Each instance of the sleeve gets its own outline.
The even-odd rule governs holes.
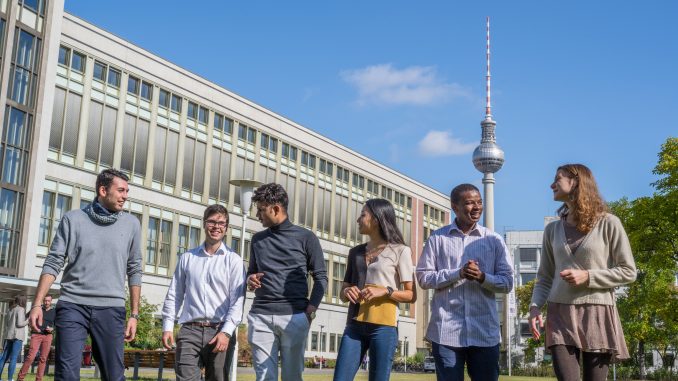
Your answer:
[[[236,328],[242,320],[244,308],[245,286],[245,273],[244,264],[240,256],[234,255],[234,260],[229,261],[231,266],[229,273],[230,278],[229,283],[229,297],[230,305],[225,317],[223,326],[220,331],[230,335]]]
[[[135,227],[132,240],[130,244],[129,254],[127,264],[128,286],[141,286],[142,282],[142,266],[141,243],[140,227],[135,218]]]
[[[413,282],[413,276],[414,268],[412,260],[412,254],[411,249],[407,246],[403,246],[403,249],[400,255],[398,266],[398,271],[401,283],[406,282]]]
[[[493,235],[494,240],[495,252],[494,254],[495,260],[493,268],[494,273],[492,274],[485,273],[485,279],[481,285],[484,288],[496,293],[509,293],[513,287],[513,268],[510,254],[503,240],[500,236]]]
[[[609,256],[612,260],[612,267],[607,269],[589,269],[589,288],[598,289],[605,289],[619,286],[633,282],[636,278],[637,274],[634,260],[629,240],[621,222],[617,217],[609,215],[608,220],[608,225],[605,239],[608,241],[606,246],[609,248]]]
[[[179,259],[175,269],[174,274],[164,301],[162,310],[163,332],[168,331],[173,331],[175,323],[177,310],[179,311],[183,303],[185,292],[185,280],[184,271],[185,261],[184,256],[187,254],[183,254]]]
[[[29,322],[29,320],[27,316],[26,315],[25,309],[21,307],[19,307],[17,311],[16,320],[16,325],[15,323],[16,328],[22,328],[26,326]]]
[[[555,264],[553,255],[552,240],[552,233],[553,227],[556,222],[550,224],[545,228],[542,245],[542,249],[540,257],[540,264],[538,269],[537,276],[532,295],[530,306],[534,306],[541,308],[545,305],[551,288],[555,271]]]
[[[323,253],[318,238],[310,232],[307,244],[308,269],[311,273],[314,281],[309,301],[311,305],[318,307],[321,302],[322,298],[327,287],[328,280]]]
[[[346,283],[353,285],[358,285],[352,280],[354,279],[355,265],[355,259],[356,255],[354,249],[350,249],[348,256],[346,269],[344,277],[343,282]]]
[[[428,239],[421,255],[416,268],[416,276],[420,286],[423,289],[440,289],[445,288],[460,280],[460,268],[452,269],[439,269],[436,262],[440,251],[442,251],[441,245],[436,235],[431,235]]]
[[[41,274],[48,274],[52,275],[56,278],[61,272],[66,261],[66,253],[69,244],[70,224],[70,219],[67,213],[60,222],[54,237],[47,256],[44,262]]]
[[[257,241],[258,241],[255,234],[252,239],[250,246],[250,254],[247,272],[246,275],[247,276],[258,273],[258,267],[256,258],[255,243]]]

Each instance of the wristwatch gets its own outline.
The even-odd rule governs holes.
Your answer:
[[[387,288],[387,296],[390,298],[392,295],[394,291],[395,290],[391,287],[389,286],[385,287]]]
[[[134,313],[130,314],[129,318],[133,318],[137,320],[139,320],[140,316],[138,313]]]
[[[306,314],[310,320],[314,320],[316,316],[316,312],[314,311],[310,313],[308,313]]]

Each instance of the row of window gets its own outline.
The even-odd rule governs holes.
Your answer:
[[[350,178],[350,171],[303,150],[298,154],[298,148],[238,122],[237,136],[232,136],[235,121],[223,115],[213,112],[213,135],[221,137],[209,143],[207,134],[192,128],[186,123],[181,153],[181,124],[172,125],[159,117],[155,124],[151,122],[150,113],[146,116],[125,108],[119,167],[130,174],[134,183],[142,184],[148,172],[152,171],[153,188],[201,202],[207,192],[209,202],[240,205],[237,187],[231,202],[229,178],[256,178],[263,182],[278,182],[285,186],[290,196],[290,216],[297,216],[296,222],[311,229],[315,226],[316,232],[324,238],[352,244],[362,240],[353,221],[359,214],[365,198],[382,196],[405,208],[406,215],[400,214],[397,219],[408,243],[410,239],[412,198],[368,179],[369,192],[365,193],[366,178],[356,173]],[[115,132],[118,115],[117,108],[92,98],[87,108],[82,103],[82,96],[77,89],[56,87],[50,146],[57,155],[50,157],[74,165],[79,145],[84,145],[85,157],[84,168],[95,171],[114,165],[115,149]],[[169,107],[174,113],[182,111],[183,98],[164,89],[159,89],[159,107]],[[130,75],[128,90],[143,99],[150,99],[153,86]],[[208,123],[210,110],[188,100],[187,120],[195,119],[201,124]],[[87,128],[86,141],[78,142],[79,128]],[[337,213],[332,221],[332,204],[334,200],[336,212],[350,210],[350,222],[345,213]],[[211,169],[206,180],[204,166],[209,153]],[[62,46],[68,52],[63,56],[84,55]],[[79,126],[79,120],[88,120],[88,126]],[[298,210],[295,210],[295,192],[298,192]],[[231,139],[237,139],[237,150],[230,143]],[[150,155],[149,144],[155,146],[155,153]],[[85,110],[90,114],[83,118],[79,114]],[[181,188],[177,176],[180,170]],[[258,142],[259,153],[254,151]],[[254,164],[258,155],[259,165]],[[349,179],[353,180],[349,189]],[[102,67],[99,73],[106,72]]]

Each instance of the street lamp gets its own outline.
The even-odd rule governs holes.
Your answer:
[[[404,368],[405,374],[407,371],[407,363],[408,347],[407,340],[408,338],[409,337],[405,336],[403,346],[404,346],[403,350],[404,356]]]
[[[322,370],[323,360],[323,341],[324,343],[323,337],[323,333],[324,325],[320,325],[319,347],[320,352],[319,369]]]
[[[251,207],[251,200],[254,189],[255,189],[264,183],[250,179],[234,179],[229,181],[230,185],[236,186],[240,188],[240,199],[242,210],[242,224],[240,250],[241,257],[244,257],[245,247],[245,237],[247,220],[247,216]],[[230,380],[237,380],[237,374],[238,347],[237,336],[237,326],[234,340],[235,338],[235,344],[234,353],[231,366],[231,373]],[[244,309],[244,303],[243,304],[243,311]]]

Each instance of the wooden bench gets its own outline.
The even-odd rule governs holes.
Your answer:
[[[175,351],[137,350],[124,350],[124,362],[125,368],[133,367],[134,370],[132,379],[136,381],[139,377],[139,367],[158,368],[158,381],[162,381],[163,368],[167,367],[173,369],[175,360]]]

